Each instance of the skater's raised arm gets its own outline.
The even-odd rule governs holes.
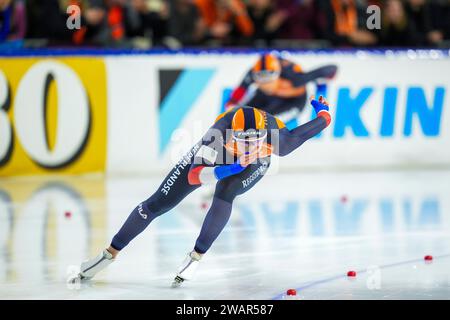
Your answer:
[[[295,64],[290,72],[293,83],[296,87],[303,86],[309,82],[314,81],[318,79],[330,79],[334,77],[337,71],[337,66],[333,65],[327,65],[313,70],[308,72],[302,72],[297,69]]]
[[[316,118],[296,128],[289,130],[285,127],[281,128],[279,132],[278,142],[273,142],[274,153],[280,156],[284,156],[287,155],[300,146],[306,141],[319,133],[327,127],[332,120],[328,111],[329,109],[327,101],[323,97],[319,97],[319,101],[313,99],[311,103],[317,114]]]
[[[234,89],[231,94],[230,98],[227,102],[225,106],[227,109],[232,107],[236,105],[239,105],[245,96],[250,86],[253,82],[252,75],[251,71],[248,71],[244,78],[239,85],[239,86]]]

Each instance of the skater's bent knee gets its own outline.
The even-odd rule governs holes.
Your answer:
[[[216,192],[213,196],[219,199],[229,203],[232,204],[237,195],[235,192]]]
[[[153,196],[143,202],[143,207],[151,216],[153,218],[157,217],[163,214],[171,209],[170,206],[169,206],[159,199],[155,199],[155,197]]]
[[[232,203],[238,194],[238,186],[235,185],[237,184],[232,183],[228,183],[226,184],[218,185],[215,191],[214,196],[215,197],[230,203]]]

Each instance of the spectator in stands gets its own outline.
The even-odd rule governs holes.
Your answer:
[[[44,1],[36,0],[29,0],[26,2],[27,8],[27,25],[29,26],[27,30],[27,38],[41,38],[50,39],[54,42],[71,42],[71,39],[73,31],[69,30],[66,25],[67,17],[65,1],[59,0],[48,0]]]
[[[201,19],[199,11],[196,5],[190,0],[172,0],[170,8],[170,15],[168,23],[168,35],[178,41],[178,46],[194,45],[199,44],[206,29],[206,26],[203,20]]]
[[[366,24],[366,18],[367,18],[365,10],[368,5],[361,5],[354,0],[330,0],[322,2],[322,9],[325,14],[326,28],[325,26],[324,35],[333,45],[342,46],[370,46],[376,44],[377,38],[375,34],[367,29]]]
[[[101,1],[89,1],[89,3],[85,3],[81,8],[83,13],[84,22],[83,26],[86,33],[80,35],[75,41],[77,44],[86,43],[95,43],[100,38],[99,34],[101,34],[103,29],[103,23],[106,18],[106,9]]]
[[[432,23],[432,11],[430,2],[423,0],[408,0],[407,3],[406,10],[408,14],[408,18],[414,23],[417,29],[418,45],[437,45],[443,41],[444,37],[444,33],[438,25]],[[439,15],[442,15],[438,12],[435,12]],[[435,19],[439,19],[439,17],[435,17]]]
[[[88,34],[88,38],[95,43],[103,45],[111,45],[119,43],[124,40],[126,33],[126,15],[125,10],[126,0],[89,0],[90,5],[88,10],[95,18],[91,20],[87,17]]]
[[[282,39],[300,39],[309,40],[319,38],[321,31],[325,26],[325,18],[323,12],[318,9],[317,2],[312,0],[305,0],[301,1],[295,0],[278,0],[277,5],[278,13],[281,14],[282,20],[282,24],[277,36]]]
[[[444,40],[450,41],[450,0],[442,0],[433,2],[431,6],[432,16],[433,17],[432,22],[432,27],[434,30],[438,30],[442,32]],[[449,47],[449,43],[447,41],[447,47]]]
[[[367,4],[368,6],[375,5],[381,8],[383,7],[383,2],[385,1],[381,0],[367,0]]]
[[[163,1],[152,2],[157,6],[150,7],[149,2],[145,0],[129,0],[125,8],[126,15],[125,24],[127,37],[143,37],[150,38],[154,44],[158,45],[162,43],[163,38],[167,32],[167,24],[169,17],[169,9],[167,3]]]
[[[23,39],[25,35],[26,28],[25,6],[23,1],[5,0],[0,0],[0,42],[8,40],[14,40]]]
[[[102,0],[48,0],[44,1],[34,0],[27,0],[27,15],[28,21],[27,38],[37,38],[49,40],[49,44],[82,44],[90,40],[95,39],[101,28],[102,23],[106,17],[106,13]],[[81,18],[81,29],[76,29],[70,30],[67,26],[67,20],[69,16],[67,9],[69,5],[75,5],[79,7],[82,14]]]
[[[147,1],[143,0],[89,0],[89,6],[84,12],[83,16],[87,28],[86,37],[86,41],[102,45],[128,45],[129,38],[140,37],[145,37],[150,38],[156,42],[160,42],[165,33],[166,25],[166,19],[168,14],[163,2],[158,8],[161,12],[156,12],[149,7]]]
[[[249,17],[245,6],[241,0],[195,0],[196,4],[207,27],[207,32],[205,35],[206,38],[217,40],[220,44],[233,44],[233,35],[235,39],[249,38],[254,33],[254,25]]]
[[[282,10],[275,11],[275,7],[274,3],[270,0],[249,0],[248,3],[247,10],[250,18],[254,26],[254,32],[252,38],[254,43],[258,43],[264,45],[270,45],[271,41],[275,38],[277,32],[280,26],[285,19],[286,15]]]
[[[420,34],[417,32],[416,27],[413,21],[409,20],[403,4],[400,0],[387,0],[385,7],[383,11],[382,26],[380,33],[380,40],[379,44],[382,46],[404,47],[413,46],[420,44]]]

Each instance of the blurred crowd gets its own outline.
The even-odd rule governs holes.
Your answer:
[[[0,42],[5,43],[17,41],[29,46],[90,46],[148,48],[213,47],[297,47],[301,48],[330,47],[449,47],[450,31],[450,0],[25,0],[0,0]],[[366,11],[369,5],[376,5],[381,9],[379,19]],[[74,5],[82,9],[76,11]]]

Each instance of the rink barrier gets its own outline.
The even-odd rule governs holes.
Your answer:
[[[268,50],[213,50],[191,49],[180,51],[161,50],[65,49],[0,50],[0,176],[64,173],[74,174],[96,172],[119,174],[164,173],[196,142],[223,109],[229,94],[255,62],[259,54]],[[450,166],[450,122],[448,114],[448,93],[450,81],[450,59],[448,50],[284,50],[279,53],[300,64],[306,72],[324,65],[333,64],[338,67],[338,75],[327,83],[326,95],[331,104],[332,122],[326,130],[288,157],[274,160],[271,171],[281,167],[288,170],[305,170],[347,168],[423,167]],[[303,123],[316,116],[311,108],[306,106],[305,111],[293,121]],[[312,82],[306,86],[308,95],[316,93],[317,87]]]
[[[83,48],[41,48],[37,49],[29,48],[0,48],[0,57],[22,57],[35,56],[39,57],[52,56],[100,56],[135,55],[184,55],[229,54],[250,55],[275,52],[294,54],[301,54],[350,55],[366,54],[377,55],[406,54],[433,58],[446,57],[450,56],[450,49],[432,48],[412,48],[408,49],[402,48],[355,49],[290,49],[292,48],[274,50],[270,49],[254,49],[226,48],[213,49],[209,48],[204,49],[200,48],[186,48],[178,50],[162,49],[123,49],[101,48],[92,48],[87,47]]]

